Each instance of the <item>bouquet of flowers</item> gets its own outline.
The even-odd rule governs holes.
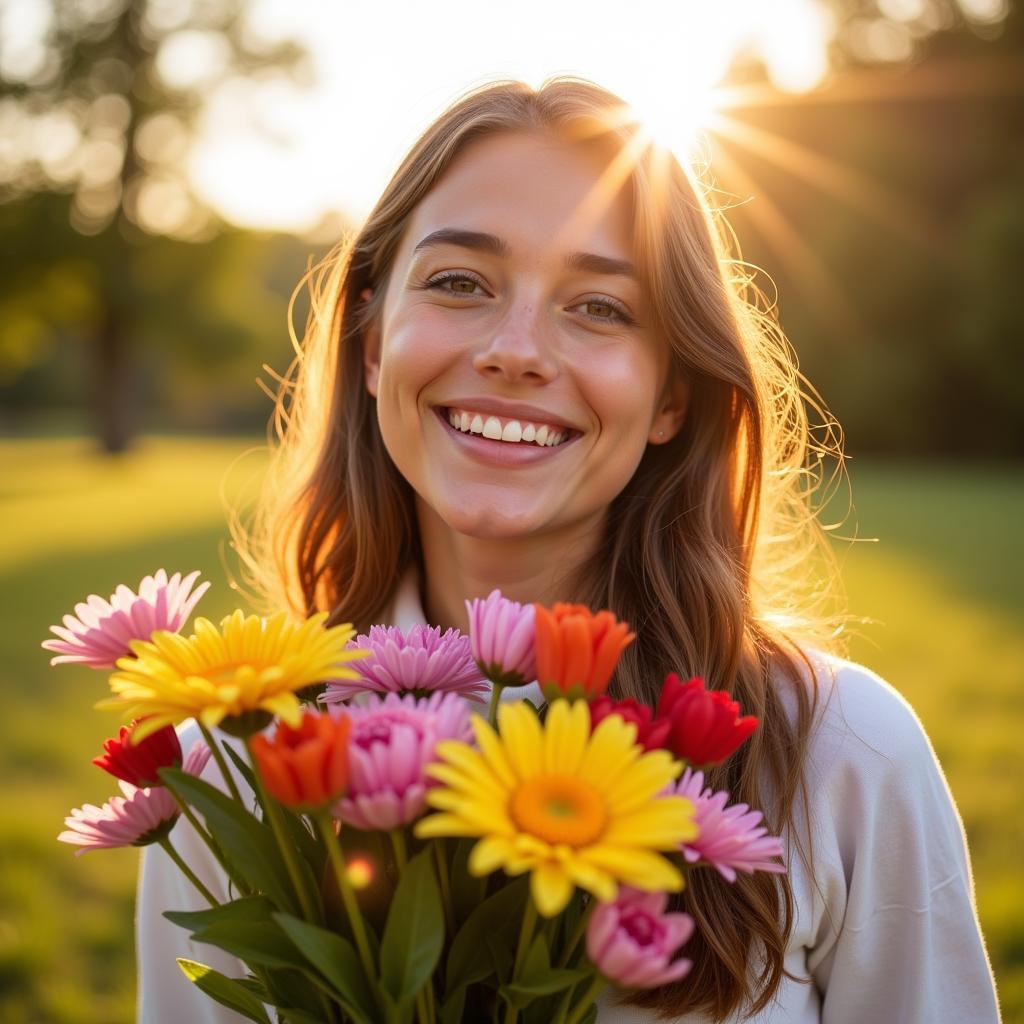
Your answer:
[[[199,911],[168,908],[164,915],[198,941],[221,948],[244,961],[248,976],[232,979],[194,960],[177,960],[185,975],[207,995],[253,1021],[454,1024],[463,1020],[572,1024],[597,1018],[596,1000],[606,985],[627,992],[684,978],[692,963],[678,954],[695,927],[689,914],[667,911],[669,895],[683,889],[687,872],[707,866],[734,882],[737,871],[783,871],[780,840],[767,835],[759,813],[705,787],[703,770],[728,758],[758,725],[721,691],[708,692],[701,678],[666,677],[657,708],[605,694],[621,652],[636,637],[611,613],[571,604],[519,605],[497,592],[467,603],[470,631],[375,626],[358,638],[350,625],[327,626],[325,613],[297,622],[282,613],[266,618],[235,612],[218,625],[198,617],[189,636],[180,632],[209,584],[160,571],[104,600],[93,594],[43,645],[63,661],[109,671],[112,696],[97,705],[121,711],[127,722],[93,762],[119,779],[122,796],[73,810],[59,839],[87,850],[158,843],[209,905]],[[173,844],[178,818],[185,817],[228,878],[228,900],[217,899]],[[500,700],[502,690],[533,682],[543,700]],[[184,755],[176,727],[192,718],[202,738]]]

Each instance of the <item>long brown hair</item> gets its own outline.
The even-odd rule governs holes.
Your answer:
[[[838,427],[804,377],[749,268],[735,257],[735,241],[692,172],[646,138],[619,98],[585,80],[559,76],[535,90],[520,82],[497,82],[471,91],[446,110],[413,145],[364,225],[305,276],[313,300],[306,331],[277,396],[272,464],[253,528],[236,536],[250,576],[268,604],[305,613],[321,608],[363,630],[385,614],[404,570],[422,561],[411,489],[386,452],[364,382],[362,334],[381,308],[396,250],[415,208],[469,142],[489,133],[540,130],[606,147],[632,192],[637,260],[658,330],[691,387],[684,429],[666,445],[650,445],[631,481],[611,505],[605,540],[592,560],[563,581],[564,599],[612,609],[639,634],[620,664],[613,690],[653,703],[666,672],[704,676],[709,688],[727,690],[762,723],[752,740],[706,780],[713,788],[729,788],[733,800],[764,809],[766,823],[778,833],[791,824],[798,795],[808,805],[802,767],[819,688],[808,649],[845,655],[845,617],[834,555],[812,499],[823,479],[823,455],[843,459]],[[756,872],[727,885],[715,871],[694,871],[677,904],[696,917],[698,928],[685,953],[695,964],[683,981],[630,998],[667,1016],[702,1010],[717,1022],[739,1008],[753,1014],[769,1003],[779,985],[795,906],[788,876]],[[807,407],[821,414],[825,438],[813,439]],[[790,834],[810,871],[811,845]],[[358,301],[367,287],[375,289],[370,303]],[[793,695],[789,712],[783,704],[783,688]]]

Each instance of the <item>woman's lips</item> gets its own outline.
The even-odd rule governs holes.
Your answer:
[[[508,442],[465,433],[453,427],[448,420],[447,410],[443,407],[434,407],[433,412],[445,432],[460,448],[464,453],[480,462],[501,467],[511,467],[529,464],[554,457],[565,449],[571,447],[581,435],[577,434],[557,446],[541,446],[531,442]]]

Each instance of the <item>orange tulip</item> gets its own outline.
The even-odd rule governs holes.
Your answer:
[[[261,778],[270,794],[284,805],[303,810],[312,810],[324,808],[342,796],[347,786],[349,771],[348,745],[351,723],[347,715],[334,716],[324,713],[305,711],[298,727],[293,729],[281,721],[272,739],[259,734],[251,738],[251,751]]]
[[[612,612],[605,610],[595,613],[583,605],[558,602],[551,609],[536,603],[536,648],[538,679],[548,701],[562,696],[573,700],[582,698],[589,700],[601,695],[607,687],[622,652],[636,635],[628,631],[628,624],[617,621]]]

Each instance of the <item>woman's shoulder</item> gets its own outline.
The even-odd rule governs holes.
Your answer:
[[[935,763],[935,754],[922,722],[911,704],[892,682],[864,664],[817,648],[804,646],[803,650],[814,669],[814,682],[817,695],[815,713],[808,744],[808,757],[820,773],[832,774],[853,768],[874,773],[889,773],[894,767],[903,770],[916,764],[929,769]],[[801,663],[801,683],[811,697],[811,680],[806,666]],[[782,700],[792,716],[795,712],[796,702],[791,689]]]

